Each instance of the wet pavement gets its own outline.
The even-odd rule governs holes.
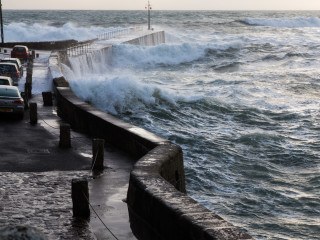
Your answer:
[[[132,158],[110,145],[106,145],[104,164],[106,168],[102,174],[94,176],[90,169],[92,158],[92,139],[78,132],[71,131],[72,145],[71,149],[59,149],[59,124],[63,122],[57,115],[55,106],[48,107],[43,105],[41,95],[37,94],[29,102],[36,102],[38,107],[38,124],[32,126],[29,121],[29,113],[27,109],[23,121],[4,115],[0,115],[0,221],[1,227],[12,225],[28,225],[38,229],[51,239],[135,239],[130,228],[127,205],[125,201],[130,173],[134,162]],[[91,215],[89,221],[72,218],[71,182],[73,178],[87,178],[89,182],[89,190],[91,209]],[[34,84],[45,90],[51,85],[47,66],[46,57],[35,60],[33,77],[35,80]],[[24,77],[18,85],[23,86]]]

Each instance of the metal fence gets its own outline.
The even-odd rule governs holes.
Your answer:
[[[137,25],[137,26],[126,28],[117,29],[113,30],[100,34],[97,36],[99,40],[107,40],[113,38],[117,36],[128,34],[129,34],[135,31],[139,31],[143,30],[143,27]]]
[[[91,49],[90,48],[91,42],[87,43],[83,43],[67,48],[67,53],[69,57],[77,56],[79,55],[88,53]]]
[[[100,34],[97,36],[99,40],[105,40],[113,38],[117,36],[128,34],[131,32],[131,28],[125,28],[121,29],[117,29],[110,31]]]
[[[107,40],[122,35],[129,34],[136,31],[142,31],[143,27],[138,25],[136,26],[127,28],[115,29],[98,35],[96,39],[89,40],[78,44],[68,48],[66,49],[68,57],[72,57],[88,53],[92,50],[90,47],[92,43],[96,40]]]

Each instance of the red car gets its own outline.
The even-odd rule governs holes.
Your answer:
[[[11,52],[11,58],[18,58],[23,60],[27,60],[30,56],[31,54],[27,46],[20,45],[16,45]]]

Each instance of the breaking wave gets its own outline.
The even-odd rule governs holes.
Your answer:
[[[122,76],[106,75],[98,75],[87,78],[74,79],[69,77],[69,81],[72,88],[76,95],[88,102],[91,103],[102,110],[114,114],[119,114],[129,112],[135,112],[143,110],[151,106],[161,105],[163,103],[166,105],[176,105],[180,97],[175,95],[175,93],[160,88],[155,85],[142,83],[134,77],[123,74]]]
[[[236,49],[242,47],[241,43],[236,41],[236,42],[221,44],[217,44],[205,43],[207,44],[189,43],[187,42],[179,44],[165,44],[153,47],[149,47],[126,45],[115,45],[113,48],[113,64],[120,67],[123,66],[143,66],[166,65],[164,66],[173,65],[177,65],[185,63],[188,63],[207,57],[209,51]]]
[[[116,28],[105,28],[97,26],[85,27],[80,27],[73,23],[66,23],[61,26],[56,26],[45,24],[35,23],[31,25],[24,23],[12,23],[4,26],[6,41],[18,41],[56,41],[70,39],[74,39],[80,41],[96,38],[98,34],[114,30]]]
[[[319,28],[320,26],[320,18],[316,17],[301,17],[299,18],[270,18],[266,19],[262,18],[248,18],[240,20],[242,23],[251,25],[266,26],[276,27],[285,28],[297,28],[312,27]]]

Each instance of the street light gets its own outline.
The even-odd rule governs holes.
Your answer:
[[[0,1],[0,12],[1,26],[1,40],[2,44],[4,44],[4,40],[3,27],[3,21],[2,8],[2,4],[1,0]]]
[[[148,0],[148,5],[146,7],[148,11],[148,30],[151,30],[150,15],[150,10],[152,9],[150,3],[150,1]]]

